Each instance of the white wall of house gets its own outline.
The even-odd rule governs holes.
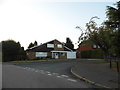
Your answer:
[[[76,52],[67,52],[67,59],[76,59]]]
[[[76,59],[76,52],[70,51],[51,51],[52,53],[52,58],[55,57],[54,53],[59,53],[57,52],[62,53],[67,53],[67,59]]]

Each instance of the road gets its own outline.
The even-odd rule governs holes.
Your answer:
[[[21,64],[13,65],[9,63],[6,63],[2,65],[2,71],[3,69],[2,75],[3,73],[2,82],[3,80],[2,87],[5,88],[91,88],[91,89],[95,87],[85,82],[80,80],[72,75],[70,72],[70,68],[74,65],[78,63],[79,62],[73,61],[71,62],[51,62],[35,63],[31,63]]]

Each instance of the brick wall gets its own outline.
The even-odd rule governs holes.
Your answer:
[[[26,53],[28,54],[27,55],[28,59],[35,59],[36,58],[35,54],[36,56],[35,52],[30,51]]]
[[[58,48],[57,45],[62,43],[59,42],[60,41],[55,40],[54,43],[54,47],[55,45],[54,50],[59,51],[63,51],[64,49],[63,44],[62,44],[62,48]]]

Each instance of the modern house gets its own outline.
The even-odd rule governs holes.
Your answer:
[[[64,45],[64,44],[59,41],[55,39],[55,40],[50,41],[45,43],[38,46],[35,46],[26,50],[28,58],[31,59],[35,59],[41,57],[49,58],[56,59],[76,59],[76,52],[65,46]]]

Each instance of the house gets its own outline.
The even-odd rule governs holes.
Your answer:
[[[94,51],[98,49],[100,49],[100,47],[96,45],[89,40],[88,40],[81,42],[78,46],[77,51],[76,49],[77,57],[77,58],[81,58],[82,57],[81,53],[82,55],[82,51]]]
[[[38,46],[35,46],[26,50],[27,55],[29,59],[34,59],[43,57],[47,58],[58,59],[76,59],[76,52],[65,46],[64,45],[64,44],[59,41],[55,39],[55,40],[50,41],[45,43]]]

